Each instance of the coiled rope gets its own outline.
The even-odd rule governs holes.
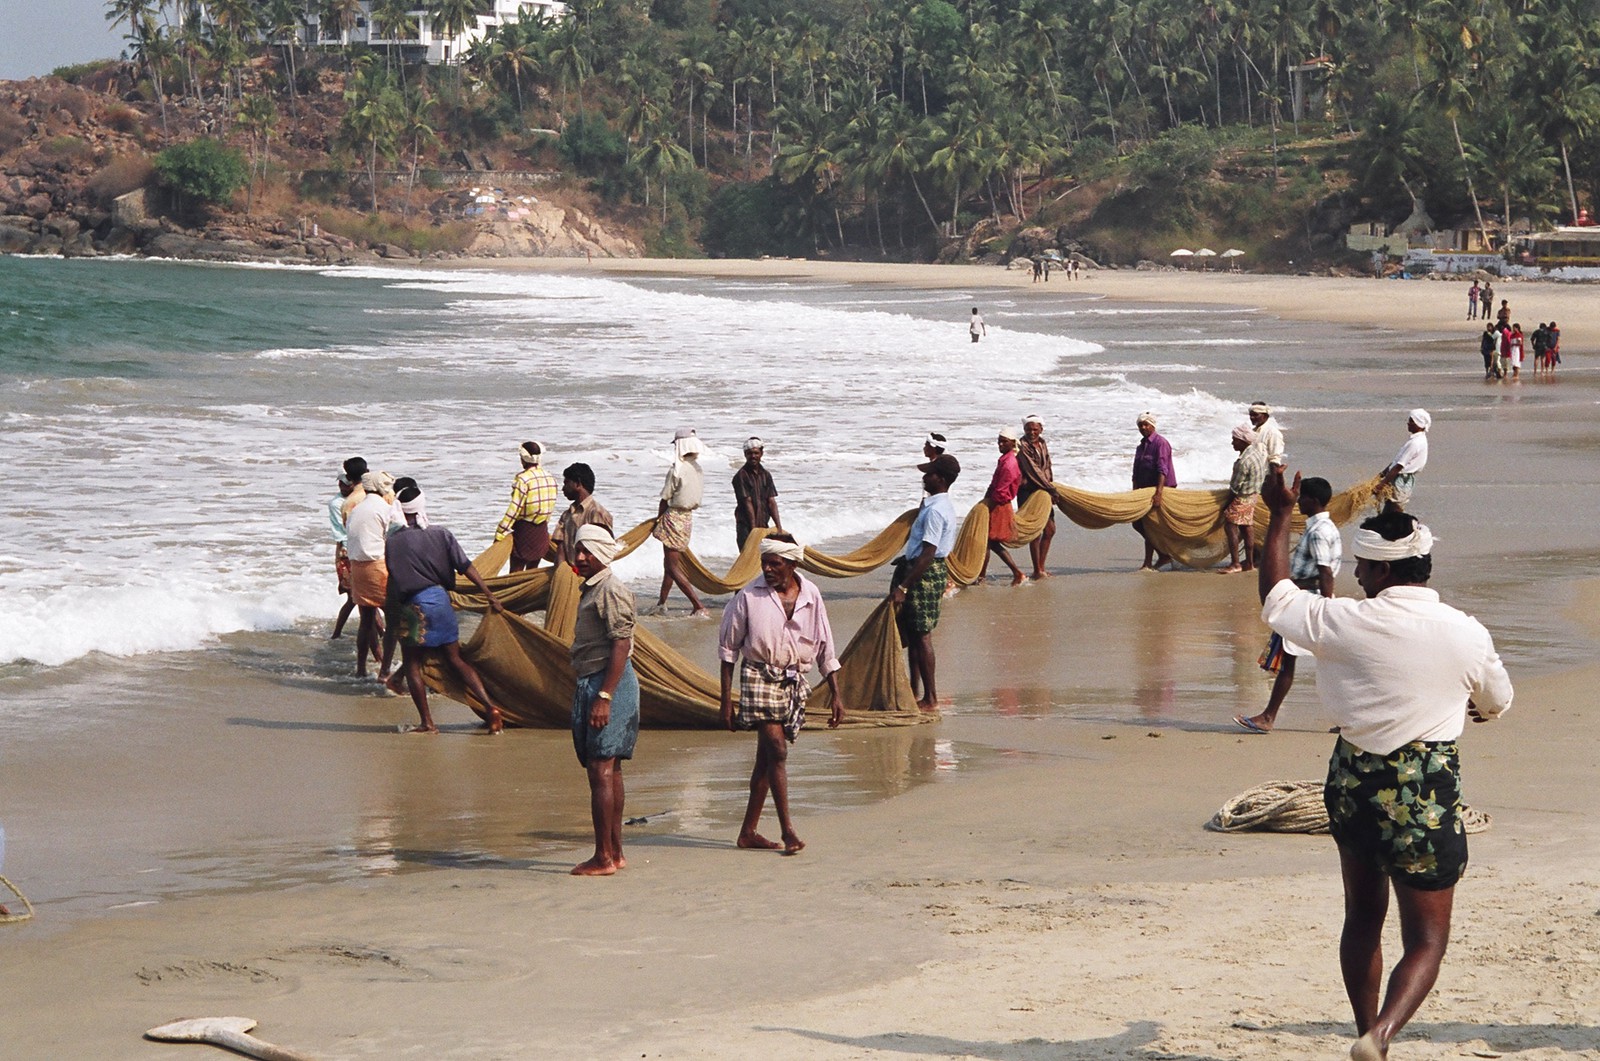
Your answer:
[[[0,915],[0,924],[14,923],[31,919],[34,915],[34,911],[30,901],[11,881],[4,876],[0,876],[0,884],[13,895],[23,904],[24,912]]]
[[[1320,780],[1273,781],[1252,788],[1226,802],[1206,825],[1207,829],[1220,832],[1258,831],[1287,833],[1320,834],[1329,833],[1329,820],[1323,801],[1324,782]],[[1490,814],[1462,805],[1460,817],[1466,832],[1472,834],[1484,832],[1492,826]]]

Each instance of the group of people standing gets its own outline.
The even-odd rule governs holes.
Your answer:
[[[1560,329],[1556,321],[1541,322],[1531,335],[1525,335],[1520,323],[1512,321],[1508,300],[1502,299],[1492,318],[1493,286],[1487,283],[1481,286],[1475,280],[1468,292],[1469,304],[1468,319],[1484,318],[1485,327],[1480,339],[1480,352],[1484,363],[1485,381],[1519,381],[1521,368],[1525,360],[1531,358],[1534,376],[1553,377],[1560,360]]]

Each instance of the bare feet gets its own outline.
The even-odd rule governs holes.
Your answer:
[[[799,853],[805,848],[805,844],[793,832],[783,833],[783,854],[787,856],[795,855]]]
[[[781,844],[769,840],[758,833],[742,834],[736,839],[736,846],[741,849],[756,850],[776,850],[780,848]]]
[[[1036,581],[1041,581],[1052,577],[1049,572],[1042,570],[1037,570],[1032,573],[1031,578]]]
[[[619,854],[614,863],[618,871],[627,868],[627,861],[625,857]]]
[[[1014,587],[1021,585],[1025,582],[1025,577],[1019,570],[1012,578],[1010,585]]]
[[[384,681],[385,687],[392,693],[398,696],[405,692],[403,677],[400,673],[389,675]]]
[[[691,612],[690,619],[711,619],[711,614],[708,608],[703,606]]]
[[[924,712],[933,712],[937,711],[937,707],[936,703],[930,700],[918,700],[917,705],[918,709]]]
[[[1356,1041],[1350,1051],[1351,1061],[1386,1061],[1387,1053],[1385,1049],[1380,1048],[1373,1033],[1369,1032]]]
[[[1245,569],[1238,564],[1234,564],[1226,568],[1222,569],[1217,573],[1224,574],[1232,574],[1241,572]]]
[[[490,735],[497,735],[502,733],[504,729],[503,715],[497,707],[488,708],[487,716],[484,723]]]
[[[416,725],[405,728],[402,732],[413,734],[438,734],[439,731],[436,725],[431,722],[425,725]]]
[[[605,876],[614,875],[619,867],[609,859],[603,859],[598,856],[576,866],[570,871],[573,876]]]

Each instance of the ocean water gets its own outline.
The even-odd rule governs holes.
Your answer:
[[[669,278],[632,280],[513,272],[245,267],[134,261],[0,260],[0,460],[6,486],[0,497],[0,668],[53,668],[94,653],[122,656],[200,649],[231,632],[306,628],[325,623],[337,607],[325,510],[341,460],[353,454],[424,485],[432,518],[453,528],[471,554],[490,543],[525,438],[544,442],[553,471],[578,460],[595,467],[599,496],[624,528],[653,514],[675,426],[694,425],[706,445],[707,499],[695,526],[695,550],[714,563],[734,556],[731,477],[748,434],[764,437],[787,528],[819,548],[848,548],[918,501],[921,439],[929,429],[947,433],[967,470],[952,493],[959,509],[979,499],[993,465],[995,430],[1036,412],[1046,419],[1058,479],[1102,491],[1125,488],[1137,412],[1158,410],[1184,486],[1224,481],[1233,458],[1225,436],[1252,395],[1213,393],[1231,358],[1259,368],[1293,333],[1244,311],[1114,307],[1076,291],[1040,301],[1006,291],[934,292],[883,287]],[[641,587],[659,576],[659,551],[643,548],[619,569]],[[985,311],[990,338],[971,345],[964,322],[973,303]]]

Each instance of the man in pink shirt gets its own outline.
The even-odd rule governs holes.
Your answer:
[[[984,500],[989,510],[988,551],[985,556],[980,578],[986,577],[990,554],[999,556],[1012,573],[1012,586],[1019,585],[1024,581],[1023,573],[1010,557],[1005,544],[1015,536],[1013,502],[1022,483],[1022,476],[1016,452],[1018,444],[1017,435],[1008,429],[1001,429],[996,442],[1000,455]]]
[[[787,744],[793,742],[804,723],[808,673],[815,663],[823,674],[833,701],[829,727],[839,726],[844,710],[835,675],[840,667],[826,609],[816,585],[798,575],[804,549],[789,534],[770,534],[760,543],[763,578],[742,589],[725,608],[719,634],[721,718],[728,730],[756,730],[758,742],[746,814],[736,842],[739,848],[799,853],[805,846],[795,832],[789,815],[786,768]],[[767,840],[756,831],[769,791],[780,823],[782,844]],[[737,714],[732,701],[732,681],[735,663],[740,662],[740,688]]]

